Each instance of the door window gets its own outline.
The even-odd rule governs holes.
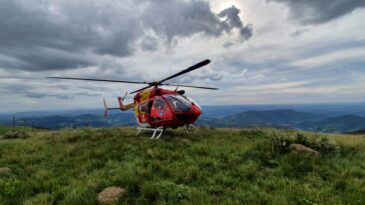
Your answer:
[[[162,120],[171,119],[172,118],[172,114],[169,107],[164,99],[160,97],[156,97],[154,101],[153,102],[151,110],[151,119],[154,121],[158,121]]]
[[[166,103],[163,99],[157,98],[156,98],[153,104],[153,108],[160,109],[164,109],[166,105]]]
[[[138,110],[139,108],[139,112],[141,113],[143,113],[147,112],[147,103],[142,103],[144,104],[140,104]]]

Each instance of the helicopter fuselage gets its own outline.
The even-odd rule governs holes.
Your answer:
[[[184,91],[175,91],[159,88],[153,87],[155,88],[147,89],[137,93],[134,97],[134,110],[137,121],[140,127],[148,127],[155,128],[159,127],[168,128],[175,128],[194,123],[202,113],[201,107],[195,102],[191,99],[183,95]]]

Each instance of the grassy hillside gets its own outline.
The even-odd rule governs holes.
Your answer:
[[[6,166],[11,168],[12,172],[8,174],[0,174],[0,204],[96,204],[97,193],[109,186],[120,186],[126,189],[126,193],[118,203],[123,204],[294,204],[365,204],[365,136],[333,135],[328,137],[338,145],[338,151],[322,153],[320,157],[293,153],[284,149],[277,149],[272,140],[272,136],[289,138],[298,134],[293,131],[277,131],[269,129],[214,129],[202,128],[196,135],[186,136],[182,130],[166,133],[161,140],[149,140],[147,135],[135,137],[135,128],[116,128],[112,129],[84,129],[56,131],[35,131],[30,138],[13,140],[0,140],[0,167]],[[320,143],[327,142],[309,133],[302,133],[301,138]],[[189,138],[192,143],[182,143],[181,138]],[[325,146],[319,146],[325,150]]]

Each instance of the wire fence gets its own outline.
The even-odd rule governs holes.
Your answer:
[[[35,127],[33,122],[27,119],[18,119],[14,116],[13,115],[12,119],[7,120],[3,120],[2,119],[1,124],[7,126],[11,126],[11,127],[13,131],[21,129],[26,130],[32,130],[38,128],[36,127]]]

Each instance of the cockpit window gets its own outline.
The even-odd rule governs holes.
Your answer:
[[[191,102],[190,102],[185,98],[181,96],[177,95],[167,95],[165,96],[168,101],[171,105],[175,111],[182,112],[188,112],[191,108],[192,107]]]

